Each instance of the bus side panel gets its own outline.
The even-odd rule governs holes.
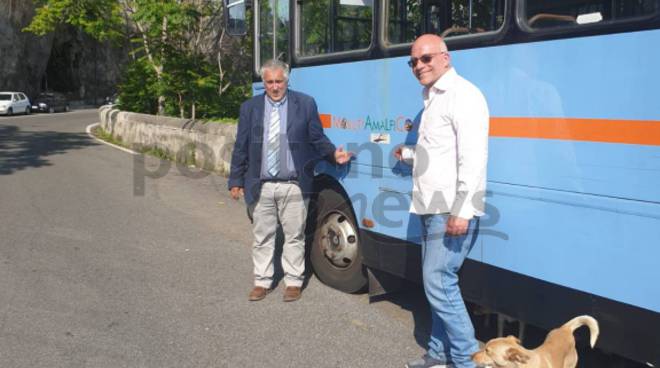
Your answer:
[[[530,136],[523,136],[513,128],[500,135],[491,134],[489,156],[487,214],[482,220],[482,241],[471,251],[469,264],[538,281],[555,287],[642,310],[650,325],[657,326],[660,319],[660,270],[657,266],[660,237],[660,110],[655,89],[660,83],[660,30],[646,31],[462,50],[450,53],[456,70],[482,90],[490,106],[492,134],[512,119],[521,119]],[[412,247],[419,243],[419,219],[407,213],[412,185],[409,172],[390,159],[396,145],[415,143],[415,131],[403,129],[407,120],[417,125],[422,107],[421,88],[405,63],[408,57],[394,58],[301,68],[292,71],[291,87],[316,97],[320,113],[331,116],[326,132],[332,141],[358,153],[346,172],[334,173],[352,200],[360,229],[374,236],[400,240]],[[397,252],[393,243],[382,241],[368,260],[385,270],[392,267],[398,274],[415,275],[410,268],[416,257],[398,257],[383,255]],[[494,306],[511,296],[505,288],[497,296],[485,277],[471,278],[484,284],[480,293]],[[537,315],[559,316],[552,304],[538,305]],[[598,127],[615,128],[614,142],[601,137]],[[585,130],[586,118],[596,122],[589,134],[579,136],[572,133]],[[528,296],[520,295],[510,303],[522,303],[523,310]],[[374,226],[366,229],[361,222],[363,218],[374,220]],[[629,137],[626,123],[640,133]],[[645,334],[628,335],[631,340],[647,338]],[[575,296],[570,292],[559,295],[569,298]],[[625,319],[601,314],[601,318]]]
[[[660,237],[660,205],[633,201],[493,183],[489,183],[489,215],[496,214],[492,219],[484,218],[481,261],[508,270],[655,311],[660,311],[660,284],[652,280],[660,279],[657,263],[660,256],[658,241]]]

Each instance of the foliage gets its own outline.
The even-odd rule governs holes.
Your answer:
[[[173,161],[175,161],[176,157],[169,151],[166,149],[161,148],[156,146],[157,147],[141,147],[140,149],[140,153],[156,157],[162,160]]]
[[[139,59],[128,65],[124,71],[123,83],[118,86],[119,94],[119,108],[123,110],[137,112],[155,114],[157,110],[157,92],[155,91],[157,78],[154,71],[143,59]]]
[[[129,41],[131,48],[132,62],[125,68],[124,81],[119,87],[121,108],[137,112],[177,115],[183,117],[215,118],[223,116],[235,117],[238,113],[239,104],[248,96],[249,72],[244,71],[246,63],[238,59],[246,56],[247,42],[224,42],[224,30],[222,26],[223,2],[216,0],[34,0],[39,7],[36,16],[25,30],[42,35],[55,30],[60,25],[74,26],[100,41],[107,39]]]
[[[86,33],[101,41],[122,39],[124,22],[120,2],[112,0],[33,0],[38,7],[35,16],[28,27],[23,29],[41,36],[54,31],[61,24],[68,24],[81,29]]]
[[[214,119],[224,117],[238,117],[240,104],[248,97],[251,90],[247,83],[234,85],[229,88],[219,97],[218,90],[221,83],[217,71],[217,67],[200,57],[178,57],[169,59],[169,63],[165,65],[165,69],[172,71],[164,75],[163,92],[167,98],[166,111],[167,115],[178,115],[182,111],[191,111],[193,103],[197,112],[196,118],[205,119]]]
[[[229,88],[219,99],[216,94],[212,96],[208,95],[210,98],[202,99],[199,106],[200,110],[207,112],[202,118],[215,121],[226,121],[231,118],[238,118],[239,114],[240,104],[246,100],[252,94],[252,87],[248,84],[242,84]]]
[[[125,147],[125,144],[116,138],[109,132],[103,129],[101,125],[97,126],[91,130],[92,135],[102,140],[110,143],[116,145]]]

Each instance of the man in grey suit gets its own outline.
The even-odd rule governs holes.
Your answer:
[[[254,287],[248,296],[250,301],[262,300],[271,291],[273,280],[273,258],[277,225],[281,224],[284,235],[282,262],[285,286],[284,301],[294,301],[300,299],[303,280],[305,231],[308,197],[312,190],[314,164],[320,157],[338,164],[345,164],[350,160],[351,154],[335,147],[324,134],[315,101],[310,96],[288,89],[289,70],[286,64],[277,60],[270,60],[263,65],[260,72],[266,93],[253,97],[241,105],[237,136],[232,156],[228,185],[232,198],[238,199],[243,195],[252,215],[254,240],[252,252],[255,278]]]

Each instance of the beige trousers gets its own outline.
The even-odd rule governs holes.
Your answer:
[[[282,227],[284,238],[282,257],[282,266],[284,273],[284,282],[286,286],[302,286],[305,266],[305,231],[307,208],[299,186],[295,183],[287,182],[263,182],[259,198],[252,212],[254,241],[252,252],[255,280],[255,286],[268,288],[272,286],[274,270],[273,260],[278,222]]]

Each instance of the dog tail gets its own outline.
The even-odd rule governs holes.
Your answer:
[[[583,315],[574,318],[563,325],[568,328],[573,332],[580,327],[584,325],[588,326],[590,333],[590,344],[592,348],[594,347],[599,334],[599,326],[597,321],[592,317],[587,315]]]

